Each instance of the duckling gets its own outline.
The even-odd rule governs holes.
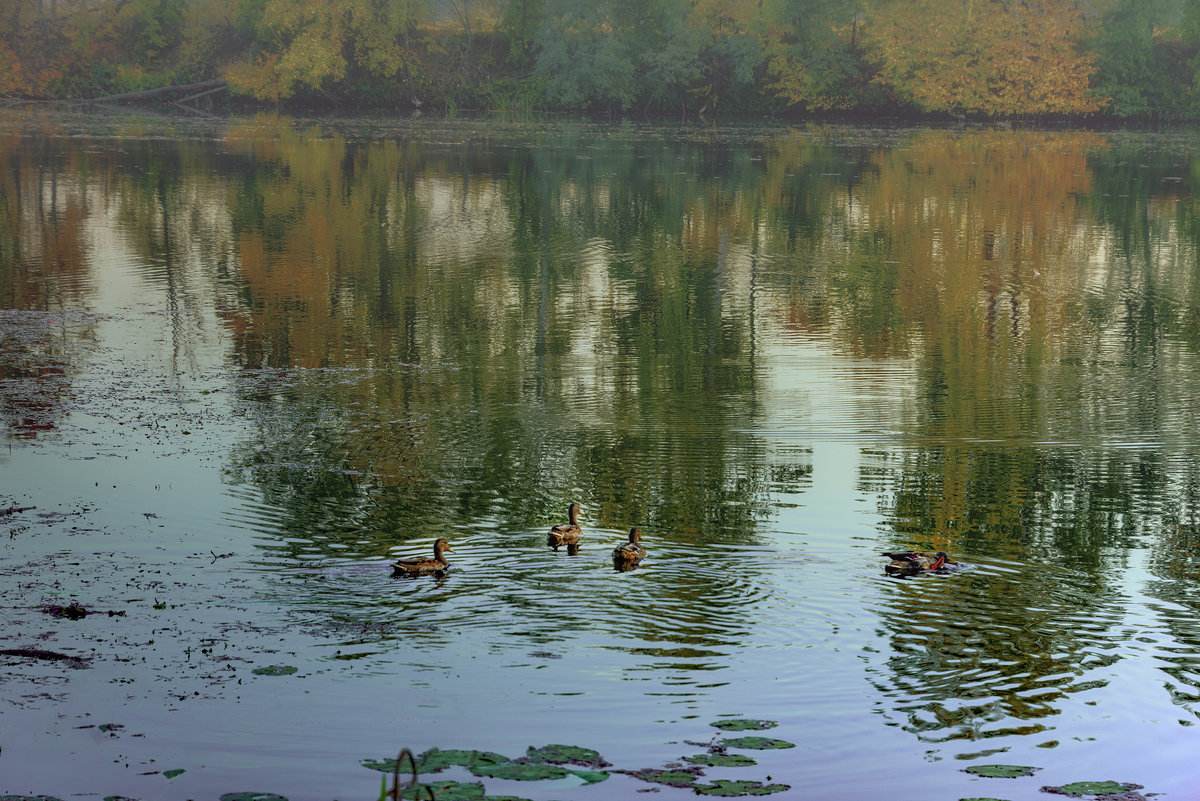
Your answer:
[[[434,545],[434,558],[428,559],[399,560],[393,564],[393,577],[404,576],[439,575],[443,573],[449,564],[443,553],[452,550],[445,538],[439,538]]]
[[[639,544],[641,537],[639,527],[632,527],[629,533],[628,542],[617,546],[612,553],[614,568],[621,571],[633,570],[646,555],[646,549]]]
[[[916,551],[904,551],[900,552],[885,552],[881,554],[893,560],[884,569],[889,575],[902,576],[916,575],[925,572],[944,572],[950,566],[957,566],[957,562],[950,560],[945,552],[932,553]]]
[[[557,551],[559,546],[564,544],[571,548],[577,548],[582,532],[578,522],[580,507],[578,503],[572,502],[568,508],[569,523],[556,525],[549,530],[547,537],[547,545]]]

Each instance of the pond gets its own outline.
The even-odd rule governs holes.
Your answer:
[[[434,748],[500,753],[503,769],[481,777],[460,764],[421,780],[480,782],[489,794],[532,799],[686,798],[725,779],[761,782],[788,799],[1050,798],[1041,787],[1114,779],[1172,799],[1192,797],[1200,737],[1200,228],[1198,135],[983,129],[672,127],[574,122],[303,120],[265,116],[211,122],[13,107],[0,114],[0,589],[1,794],[206,799],[243,791],[301,799],[378,799],[381,761]],[[540,782],[513,778],[506,761],[553,743],[599,752]],[[885,551],[946,551],[954,569],[906,577],[887,575]],[[393,578],[393,560],[430,557],[439,536],[452,547],[443,575]],[[646,780],[722,752],[754,760],[663,784]],[[635,570],[615,571],[610,552],[637,525],[648,553]],[[579,550],[546,546],[573,501],[581,504]],[[1037,768],[1014,778],[989,778],[983,764]],[[776,724],[737,732],[716,727],[742,718]]]

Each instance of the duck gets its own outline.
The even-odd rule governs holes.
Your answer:
[[[568,508],[568,523],[553,526],[549,531],[547,537],[547,545],[558,551],[559,545],[567,545],[569,549],[577,547],[583,532],[578,524],[578,516],[581,506],[573,501]]]
[[[632,527],[629,533],[628,542],[620,544],[613,550],[612,555],[614,567],[618,570],[630,570],[637,566],[646,554],[645,548],[639,544],[641,539],[640,528]]]
[[[439,575],[443,573],[449,564],[443,553],[452,550],[445,538],[438,538],[434,544],[434,558],[428,559],[399,560],[393,564],[393,577],[402,576]]]
[[[892,561],[885,568],[885,572],[890,575],[899,576],[909,576],[927,572],[943,572],[958,563],[949,559],[947,553],[940,551],[934,553],[915,551],[903,551],[899,552],[885,552],[881,555],[889,557]]]

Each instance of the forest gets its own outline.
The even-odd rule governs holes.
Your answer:
[[[658,115],[684,119],[888,116],[1155,123],[1200,120],[1200,0],[5,0],[0,5],[0,98],[8,100],[85,100],[151,97],[182,103],[195,110],[230,107],[451,113],[468,110],[521,113],[548,111]]]

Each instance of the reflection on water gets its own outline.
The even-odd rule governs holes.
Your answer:
[[[205,130],[103,134],[7,125],[0,148],[0,395],[13,468],[35,449],[181,470],[221,471],[223,507],[202,512],[201,540],[242,542],[240,564],[259,599],[336,666],[320,694],[418,693],[430,746],[462,747],[439,714],[485,727],[495,696],[527,699],[528,722],[569,719],[574,729],[630,741],[633,754],[692,736],[682,723],[726,713],[771,718],[817,758],[775,769],[777,779],[835,788],[834,797],[878,797],[887,771],[849,763],[865,746],[906,771],[945,761],[939,781],[982,795],[956,768],[976,758],[1080,771],[1107,762],[1142,784],[1169,770],[1174,749],[1149,766],[1141,744],[1188,739],[1200,707],[1197,540],[1200,302],[1191,156],[1185,144],[1168,138],[1009,131],[722,130],[672,132],[563,123],[535,130],[495,125],[321,126],[265,117]],[[903,548],[945,550],[967,566],[951,575],[888,579],[879,552]],[[427,552],[439,535],[453,543],[445,577],[397,581],[385,566],[396,556]],[[583,502],[579,552],[547,550],[544,533],[572,500]],[[611,549],[638,524],[649,554],[637,571],[613,571]],[[480,734],[510,752],[523,724]],[[630,734],[651,724],[679,725],[667,735]],[[13,500],[55,487],[10,486]],[[139,486],[114,488],[134,507]]]

